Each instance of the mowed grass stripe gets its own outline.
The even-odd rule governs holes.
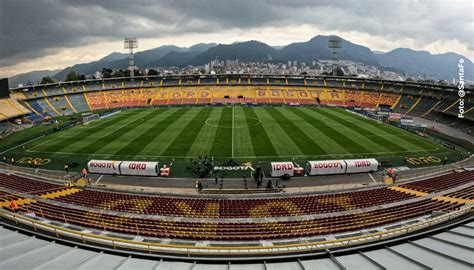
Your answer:
[[[263,126],[267,133],[270,140],[274,146],[276,151],[277,151],[278,155],[283,156],[299,156],[303,154],[293,141],[282,129],[273,119],[267,111],[263,108],[254,108],[256,114],[259,118]]]
[[[391,151],[385,147],[381,146],[382,145],[375,144],[368,138],[364,135],[360,134],[351,128],[334,119],[326,117],[325,115],[319,114],[313,107],[310,112],[316,117],[322,121],[327,125],[334,128],[340,133],[345,135],[365,148],[370,149],[370,152],[375,153],[387,152]],[[330,108],[325,110],[331,110]]]
[[[173,156],[186,155],[188,151],[189,151],[201,130],[204,126],[205,122],[208,118],[213,108],[204,108],[199,112],[194,117],[185,127],[175,138],[167,148],[163,151],[162,156]]]
[[[295,109],[291,108],[278,108],[284,111],[285,117],[286,117],[300,127],[307,135],[309,137],[329,154],[342,154],[347,153],[345,149],[337,143],[335,142],[318,128],[314,125],[306,120],[295,114]]]
[[[366,121],[367,124],[387,134],[399,135],[399,138],[409,144],[416,149],[433,150],[437,149],[439,147],[426,139],[424,139],[406,131],[392,126],[381,124],[377,122],[369,120],[370,121]],[[348,117],[358,120],[358,116],[347,113]],[[342,110],[337,108],[336,112],[340,112]]]
[[[96,134],[103,132],[103,130],[109,127],[108,123],[114,123],[110,126],[116,125],[119,126],[125,122],[127,122],[131,115],[125,114],[118,114],[118,118],[113,116],[111,118],[99,120],[101,123],[92,128],[88,128],[74,127],[70,130],[64,131],[66,133],[61,132],[58,136],[53,139],[50,137],[45,138],[45,141],[49,140],[53,144],[48,143],[40,142],[30,149],[36,151],[41,151],[58,152],[64,149],[71,149],[72,146],[76,144],[81,144],[85,141],[90,137]],[[61,138],[61,134],[65,134],[65,133],[73,135],[70,137]]]
[[[253,146],[251,142],[252,138],[249,132],[249,125],[251,126],[256,125],[260,125],[259,121],[255,122],[250,123],[252,124],[247,123],[247,119],[244,114],[244,108],[240,106],[236,106],[234,109],[234,114],[235,118],[239,120],[240,128],[234,128],[234,156],[237,157],[241,156],[244,157],[250,157],[255,156]]]
[[[162,114],[157,114],[153,119],[153,123],[139,135],[120,149],[113,154],[118,155],[126,155],[135,156],[139,154],[145,147],[168,126],[174,121],[184,114],[185,110],[181,109],[161,109]]]
[[[203,156],[207,155],[210,156],[211,151],[214,139],[216,135],[217,127],[209,125],[204,122],[203,126],[200,131],[186,155],[188,157],[192,157]],[[223,108],[218,106],[217,108],[213,108],[208,118],[209,119],[220,119],[220,115],[222,114]]]
[[[254,126],[248,127],[249,133],[252,139],[251,142],[256,157],[257,156],[279,156],[275,149],[268,135],[262,125],[263,124],[259,124]],[[254,122],[248,119],[251,118],[256,119],[262,120],[257,117],[253,108],[247,108],[243,110],[245,116],[247,120],[247,126]]]
[[[183,108],[184,113],[177,118],[173,121],[157,136],[140,152],[140,155],[152,155],[161,156],[165,150],[169,147],[178,134],[183,130],[194,117],[198,113],[204,108],[201,107],[199,108]],[[179,153],[175,156],[184,157],[185,153]]]
[[[86,146],[74,152],[81,153],[92,154],[99,153],[105,147],[109,144],[113,144],[122,137],[126,135],[130,131],[147,122],[154,118],[150,116],[157,112],[152,110],[143,116],[141,115],[138,117],[132,117],[135,119],[125,125],[123,125],[117,129],[111,131],[105,136],[100,138],[93,141],[88,141]]]
[[[347,153],[357,155],[357,153],[368,153],[373,152],[366,148],[357,142],[350,138],[351,134],[344,134],[330,126],[325,123],[325,122],[315,115],[313,111],[307,108],[296,108],[295,113],[313,125],[320,130],[327,136],[333,139],[334,143],[335,142],[345,149],[346,149]]]
[[[278,109],[274,108],[266,108],[266,110],[273,119],[292,140],[304,155],[315,155],[326,154],[328,153],[317,144],[309,137],[296,125],[290,120],[283,115]]]
[[[422,150],[426,150],[415,143],[411,139],[414,137],[413,134],[401,134],[397,132],[390,132],[387,125],[377,122],[376,122],[371,119],[366,119],[361,117],[345,111],[341,109],[337,108],[332,110],[324,111],[335,116],[341,118],[366,130],[373,133],[373,135],[367,135],[368,139],[382,138],[388,141],[405,149],[404,151],[407,152]],[[390,146],[389,150],[396,152],[404,152],[401,150],[396,150],[391,147]]]
[[[149,128],[154,125],[158,118],[159,119],[164,118],[163,113],[164,115],[164,110],[150,109],[154,111],[150,118],[143,122],[132,130],[128,131],[122,136],[118,138],[101,149],[100,153],[104,153],[111,154],[115,153],[126,145],[134,141],[140,140],[140,136]],[[170,112],[167,109],[166,112]]]
[[[369,140],[387,150],[392,151],[405,151],[409,149],[393,142],[383,137],[377,136],[380,134],[377,134],[348,121],[343,118],[329,112],[334,110],[327,110],[315,109],[318,113],[333,120],[338,122],[356,132],[364,136]]]
[[[210,153],[211,156],[218,157],[232,157],[232,128],[228,128],[232,126],[232,108],[227,107],[223,109],[223,110],[219,120],[218,125]]]

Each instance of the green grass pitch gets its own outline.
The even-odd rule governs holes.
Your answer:
[[[230,107],[188,107],[133,109],[124,110],[115,115],[92,122],[87,125],[78,125],[20,145],[22,137],[37,131],[40,127],[18,133],[0,143],[0,149],[7,158],[14,157],[20,165],[27,166],[26,160],[31,159],[45,160],[43,168],[61,170],[65,163],[78,163],[76,171],[85,166],[90,159],[129,160],[157,161],[163,164],[173,163],[173,176],[190,177],[188,170],[189,159],[207,155],[214,157],[217,166],[230,160],[257,163],[265,169],[269,168],[269,161],[294,161],[304,165],[307,160],[315,160],[355,158],[376,158],[380,161],[389,161],[395,166],[404,165],[404,157],[436,156],[440,160],[448,156],[448,163],[459,159],[459,152],[447,148],[433,141],[398,128],[356,115],[340,108],[290,107]]]
[[[152,160],[175,159],[185,159],[207,155],[219,159],[251,160],[256,159],[276,160],[293,159],[326,159],[360,157],[382,157],[420,155],[443,152],[448,150],[440,145],[400,129],[352,114],[342,109],[333,108],[283,107],[259,107],[251,108],[236,106],[237,107],[144,109],[132,109],[123,111],[111,117],[92,122],[88,125],[81,125],[62,131],[27,144],[24,152],[30,156],[46,156],[51,155],[66,159],[82,159]]]

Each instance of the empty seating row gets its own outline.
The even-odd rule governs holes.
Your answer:
[[[348,215],[300,221],[250,222],[239,223],[215,222],[163,221],[152,219],[126,217],[74,209],[42,202],[35,203],[22,207],[21,211],[32,212],[39,216],[50,219],[102,230],[153,237],[198,240],[225,240],[229,241],[276,239],[314,236],[353,231],[378,226],[432,213],[432,211],[449,211],[458,209],[462,204],[442,202],[428,199],[421,201],[374,211]]]
[[[68,196],[57,198],[59,201],[73,204],[119,211],[172,216],[205,217],[237,218],[279,216],[290,216],[336,212],[379,205],[408,199],[414,196],[385,188],[334,194],[302,196],[279,198],[235,199],[185,198],[148,196],[89,190],[85,190]]]
[[[406,188],[413,189],[425,192],[435,192],[448,189],[467,183],[474,181],[474,171],[463,171],[461,172],[455,172],[440,176],[428,179],[410,183],[402,185],[400,186]]]
[[[50,191],[52,190],[64,188],[64,186],[41,181],[37,180],[30,179],[23,177],[15,175],[8,175],[0,173],[0,187],[3,187],[21,192],[29,193],[33,194]]]

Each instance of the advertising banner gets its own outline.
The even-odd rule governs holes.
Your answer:
[[[309,166],[309,170],[308,171],[309,175],[318,175],[339,174],[344,174],[346,170],[346,163],[342,160],[325,160],[321,161],[308,161]]]
[[[294,168],[295,168],[292,162],[271,162],[271,176],[274,177],[280,177],[286,174],[291,175],[289,176],[294,176]]]
[[[121,161],[105,160],[92,160],[87,163],[89,173],[102,174],[120,174],[119,166]]]
[[[345,160],[347,166],[346,173],[357,173],[366,172],[377,171],[378,165],[378,161],[375,159],[354,159],[350,160]]]
[[[120,170],[122,175],[127,175],[148,176],[158,176],[158,162],[154,162],[134,161],[123,161],[120,165]]]

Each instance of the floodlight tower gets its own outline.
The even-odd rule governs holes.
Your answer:
[[[129,49],[129,63],[130,77],[134,77],[134,71],[135,67],[133,50],[134,48],[138,48],[138,42],[136,37],[126,37],[124,40],[124,47],[125,49]]]
[[[332,48],[332,62],[333,62],[332,66],[333,76],[337,76],[337,63],[336,65],[337,57],[337,49],[342,48],[341,41],[341,40],[339,37],[335,36],[330,36],[328,43],[328,46],[331,50]]]

